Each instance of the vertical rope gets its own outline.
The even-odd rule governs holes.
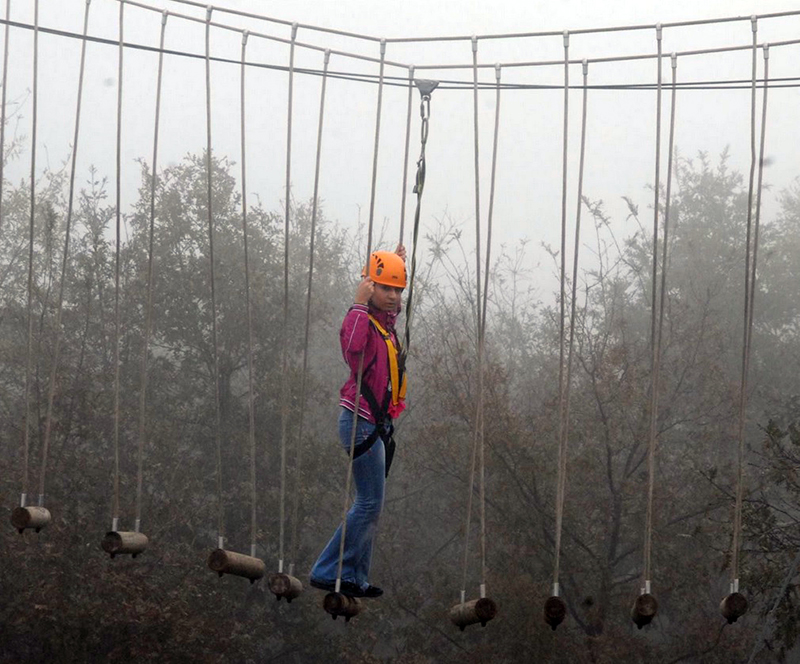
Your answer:
[[[48,397],[39,491],[39,505],[44,505],[45,484],[48,454],[52,429],[52,416],[62,337],[61,321],[62,317],[65,286],[67,278],[67,267],[69,263],[69,251],[72,221],[76,170],[81,111],[81,104],[83,88],[89,12],[91,0],[87,0],[85,6],[79,74],[71,164],[67,215],[65,227],[65,236],[57,306],[55,324],[55,336],[53,357],[49,379]]]
[[[9,51],[9,41],[10,19],[11,0],[6,0],[6,9],[5,13],[6,21],[4,33],[4,51],[3,60],[2,89],[0,101],[0,228],[2,228],[3,217],[2,212],[4,185],[5,140],[6,109],[7,97],[7,78]]]
[[[569,417],[571,401],[571,380],[573,360],[577,302],[577,289],[580,241],[583,181],[584,177],[587,111],[588,103],[588,62],[585,58],[582,63],[583,80],[582,111],[580,149],[577,201],[572,278],[570,310],[570,322],[567,355],[564,404],[563,414],[560,426],[560,446],[563,446],[563,454],[560,455],[559,478],[558,484],[560,492],[557,498],[560,510],[563,514],[567,473],[566,457],[569,437]],[[554,595],[558,596],[559,589],[557,580],[554,585]]]
[[[660,343],[657,332],[659,326],[657,310],[658,296],[657,286],[658,272],[658,239],[659,215],[661,140],[662,96],[662,28],[660,23],[656,27],[657,49],[657,80],[655,166],[653,240],[651,295],[651,333],[650,338],[651,360],[651,375],[648,452],[648,481],[644,549],[643,593],[650,592],[652,545],[653,500],[655,476],[655,452],[656,436]],[[662,275],[666,266],[662,263]]]
[[[347,527],[346,521],[352,473],[352,461],[357,430],[358,413],[363,375],[364,354],[362,351],[357,370],[357,377],[349,455],[351,462],[348,463],[344,493],[344,502],[338,564],[335,591],[340,592],[344,549]],[[386,42],[383,38],[380,43],[380,62],[375,134],[374,143],[372,177],[368,229],[366,273],[369,277],[369,271],[374,219],[374,207],[376,192],[378,156],[380,133],[380,127],[384,78]]]
[[[35,0],[34,9],[33,71],[31,152],[29,245],[27,291],[27,344],[25,394],[25,424],[23,450],[23,479],[20,506],[25,508],[26,504],[29,482],[29,461],[31,410],[31,395],[33,348],[33,273],[35,226],[35,173],[37,128],[38,84],[38,70],[39,0]]]
[[[137,477],[135,531],[140,533],[142,509],[143,483],[143,461],[147,420],[146,412],[148,376],[149,347],[152,330],[153,268],[155,209],[159,129],[165,35],[168,13],[166,9],[162,14],[160,37],[154,127],[154,133],[150,190],[150,215],[149,219],[146,316],[141,367],[141,384],[139,406],[139,428],[137,458]]]
[[[479,434],[480,426],[483,377],[482,335],[480,245],[480,186],[479,153],[478,92],[478,73],[477,62],[478,38],[474,35],[471,40],[473,57],[473,107],[474,153],[475,205],[476,229],[476,317],[478,366],[476,407],[471,456],[469,488],[467,502],[467,510],[465,523],[462,580],[460,597],[462,605],[466,600],[466,588],[469,542],[477,453],[480,438]]]
[[[290,52],[288,98],[287,123],[286,178],[285,189],[284,260],[283,332],[282,357],[282,372],[280,478],[279,553],[278,572],[283,573],[285,533],[286,458],[289,409],[288,352],[289,340],[288,323],[289,283],[289,264],[291,185],[291,151],[295,44],[298,26],[294,23],[292,29]]]
[[[206,125],[207,217],[209,248],[211,311],[212,325],[213,373],[215,408],[215,435],[217,463],[218,519],[218,548],[224,548],[224,504],[222,474],[221,425],[221,409],[219,383],[219,361],[215,280],[214,239],[214,229],[212,205],[212,142],[211,117],[210,37],[211,17],[213,10],[212,6],[206,9],[205,52],[206,112]]]
[[[310,330],[311,305],[314,265],[315,238],[318,209],[319,183],[327,79],[330,57],[330,50],[326,50],[324,56],[324,65],[320,96],[320,103],[315,166],[315,172],[310,235],[308,279],[306,298],[306,313],[304,329],[303,358],[300,395],[300,410],[295,465],[295,472],[296,478],[293,496],[291,524],[292,528],[290,546],[290,557],[289,574],[293,574],[297,557],[298,543],[299,505],[302,458],[306,404],[307,371]]]
[[[563,32],[564,57],[564,95],[562,165],[561,261],[560,276],[559,373],[559,434],[557,491],[555,517],[555,538],[553,596],[559,596],[559,578],[561,543],[563,516],[563,501],[565,480],[566,456],[563,432],[565,401],[565,320],[566,298],[566,230],[567,180],[569,85],[569,31]]]
[[[492,226],[494,206],[497,159],[499,136],[500,105],[501,91],[500,85],[501,77],[501,65],[495,64],[496,86],[496,101],[494,130],[489,205],[487,219],[487,229],[482,314],[480,329],[481,358],[485,361],[486,313],[487,309],[491,256]],[[483,387],[483,367],[481,365],[479,383],[480,387],[479,402],[479,431],[480,443],[479,448],[480,490],[481,570],[480,593],[481,598],[486,597],[486,513],[485,504],[486,500],[485,481],[485,429]]]
[[[747,375],[749,362],[749,348],[750,296],[752,215],[754,182],[756,162],[756,94],[757,72],[757,20],[755,16],[751,17],[752,40],[751,108],[751,160],[749,180],[745,252],[745,270],[742,359],[737,437],[738,437],[737,481],[732,548],[731,583],[731,592],[738,592],[739,580],[739,562],[743,495],[744,433],[746,406]]]
[[[119,301],[120,281],[121,208],[121,139],[122,117],[123,61],[124,8],[126,0],[120,0],[119,17],[118,74],[116,149],[116,200],[115,223],[115,280],[114,331],[114,396],[113,419],[114,472],[113,487],[112,522],[111,531],[117,531],[120,509],[120,461],[119,438],[119,425],[120,333]]]
[[[408,69],[408,92],[407,111],[406,130],[404,160],[401,199],[400,228],[399,233],[399,244],[403,244],[404,234],[408,171],[408,167],[410,143],[410,138],[412,107],[412,100],[414,85],[413,81],[415,68],[412,64]]]
[[[255,413],[254,378],[254,361],[253,357],[254,339],[253,331],[248,240],[246,158],[246,50],[249,34],[249,30],[243,30],[242,37],[240,79],[240,121],[242,200],[242,225],[245,277],[245,291],[247,322],[248,410],[248,438],[250,450],[251,517],[251,540],[250,555],[255,557],[257,545],[257,499],[256,466]]]

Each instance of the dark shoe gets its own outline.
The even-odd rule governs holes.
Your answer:
[[[383,595],[384,593],[383,589],[373,585],[369,585],[362,590],[363,596],[365,598],[377,598]]]
[[[334,592],[335,588],[335,581],[324,581],[311,578],[309,581],[310,585],[315,588],[329,592]]]
[[[342,581],[340,587],[340,593],[345,596],[358,598],[365,597],[364,591],[354,582]]]

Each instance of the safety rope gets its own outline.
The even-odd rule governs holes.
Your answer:
[[[753,195],[756,163],[756,91],[757,69],[757,20],[753,16],[751,20],[752,40],[751,106],[750,138],[751,154],[746,225],[745,262],[743,329],[742,356],[737,436],[738,440],[737,476],[733,536],[731,559],[731,593],[739,591],[739,562],[743,496],[744,456],[744,425],[746,410],[747,373],[749,366],[749,343],[751,256]]]
[[[224,504],[222,474],[221,411],[219,384],[219,354],[217,336],[217,319],[215,277],[214,244],[214,228],[212,206],[212,149],[211,104],[210,47],[210,33],[212,9],[208,8],[206,12],[205,51],[206,117],[207,220],[209,244],[210,286],[212,331],[213,373],[215,408],[215,423],[214,430],[216,446],[218,509],[218,531],[217,544],[220,549],[224,549]]]
[[[560,426],[561,437],[560,442],[563,446],[564,454],[560,456],[559,481],[560,493],[558,497],[562,514],[565,497],[565,491],[567,475],[566,454],[568,448],[571,395],[571,381],[574,352],[575,329],[577,316],[577,290],[581,224],[581,214],[583,202],[583,190],[588,100],[588,60],[584,60],[582,67],[583,83],[580,148],[574,245],[570,311],[570,320],[565,381],[565,391],[563,415]],[[560,588],[557,576],[554,585],[554,596],[558,596]]]
[[[481,310],[481,318],[479,342],[481,346],[480,355],[485,362],[486,316],[487,309],[491,258],[491,249],[498,145],[499,139],[500,106],[501,90],[501,68],[499,64],[495,66],[496,89],[496,100],[489,202],[487,218],[486,252],[485,261],[483,299]],[[480,478],[480,533],[481,561],[480,594],[481,598],[486,597],[486,495],[485,450],[485,424],[484,411],[485,407],[483,389],[483,366],[481,366],[479,383],[480,387],[479,404],[479,456]]]
[[[165,10],[162,15],[160,34],[160,45],[158,65],[155,110],[151,181],[150,186],[150,209],[148,239],[148,255],[146,316],[141,367],[141,384],[139,406],[139,428],[137,458],[137,479],[135,523],[135,532],[140,532],[142,511],[143,483],[143,461],[147,427],[147,418],[146,414],[149,350],[152,329],[154,249],[155,205],[157,181],[157,164],[163,68],[163,50],[167,20],[169,13]]]
[[[478,69],[477,57],[478,47],[477,36],[471,40],[473,59],[473,120],[474,154],[475,198],[476,233],[476,283],[477,379],[476,407],[473,434],[466,518],[465,523],[462,580],[460,599],[462,605],[466,602],[466,589],[469,543],[477,456],[480,440],[483,388],[483,359],[481,297],[480,236],[480,181],[479,158],[478,91],[477,81]],[[481,598],[484,594],[481,587]]]
[[[305,416],[307,396],[308,353],[310,333],[312,290],[313,282],[316,229],[318,210],[320,169],[328,66],[330,61],[330,51],[326,51],[324,58],[324,75],[322,79],[321,89],[315,165],[315,171],[310,233],[308,278],[306,298],[306,311],[304,329],[303,353],[300,396],[300,407],[295,464],[295,485],[292,508],[289,575],[293,575],[297,557],[298,545],[299,509],[303,453]]]
[[[558,465],[557,490],[555,512],[555,539],[553,596],[559,596],[559,579],[564,497],[565,491],[566,448],[564,436],[565,386],[565,327],[566,305],[566,235],[567,225],[566,216],[567,194],[568,144],[569,74],[569,32],[565,31],[563,35],[564,59],[564,84],[562,164],[561,231],[560,292],[559,333],[559,356]]]
[[[256,459],[254,373],[254,342],[250,285],[250,273],[248,239],[247,202],[246,135],[246,96],[245,91],[246,71],[245,62],[246,50],[249,34],[245,29],[242,34],[240,84],[240,121],[241,155],[242,205],[242,224],[245,282],[245,294],[247,318],[247,356],[248,378],[248,437],[250,452],[251,518],[251,542],[250,555],[255,558],[257,546],[257,504]]]
[[[657,332],[659,327],[657,307],[658,301],[658,247],[660,180],[662,104],[662,28],[660,24],[656,26],[656,34],[658,58],[657,64],[656,126],[655,153],[653,243],[652,260],[650,341],[651,359],[650,365],[651,373],[648,454],[648,478],[645,528],[643,584],[642,593],[650,593],[653,508],[653,501],[655,477],[655,455],[658,393],[660,360],[660,340]],[[662,274],[667,265],[662,264]]]
[[[7,80],[9,49],[9,37],[11,0],[6,0],[6,21],[4,33],[4,50],[3,61],[2,90],[0,98],[0,228],[2,228],[3,217],[2,212],[4,185],[5,140],[6,109],[7,97]]]
[[[412,107],[412,101],[414,85],[414,67],[413,65],[408,68],[408,91],[407,110],[406,129],[403,171],[401,198],[400,226],[399,235],[399,244],[403,245],[404,237],[405,215],[406,207],[409,153],[410,147],[410,138]]]
[[[420,107],[421,127],[421,142],[420,156],[417,162],[417,168],[413,190],[417,197],[417,200],[412,231],[412,243],[407,300],[405,310],[406,317],[403,346],[403,357],[407,356],[410,346],[411,330],[414,308],[414,290],[416,271],[416,254],[418,243],[422,196],[424,189],[426,174],[426,150],[429,128],[431,94],[439,82],[426,80],[418,80],[414,83],[419,89],[421,97]],[[400,242],[402,245],[403,237],[402,222],[401,225]]]
[[[358,365],[352,424],[352,428],[349,452],[350,463],[348,463],[344,493],[344,503],[341,526],[341,533],[335,590],[338,594],[341,588],[341,579],[347,524],[347,516],[350,488],[352,477],[352,462],[357,431],[358,413],[363,375],[364,352],[360,356]],[[370,202],[368,228],[366,277],[370,277],[370,260],[374,220],[374,211],[376,192],[378,158],[383,90],[384,63],[386,50],[386,41],[381,39],[380,46],[381,65],[380,65],[373,158]]]
[[[62,317],[65,286],[69,261],[69,250],[71,233],[79,133],[80,128],[81,106],[85,66],[86,42],[82,42],[76,107],[69,187],[68,207],[65,228],[65,236],[55,324],[55,336],[53,356],[49,380],[48,396],[39,491],[39,505],[44,506],[45,484],[48,454],[52,430],[52,417],[62,337],[61,321]],[[87,34],[90,4],[91,0],[87,0],[85,6],[83,32]]]
[[[37,127],[38,85],[38,66],[39,0],[35,0],[34,7],[33,69],[32,100],[31,162],[30,175],[30,203],[27,293],[27,338],[25,396],[25,427],[23,437],[23,477],[20,507],[26,507],[29,482],[29,462],[31,411],[31,394],[33,351],[33,274],[35,230],[35,172]]]
[[[120,286],[121,228],[121,152],[123,69],[123,50],[124,16],[125,0],[120,0],[119,24],[118,64],[117,126],[116,131],[116,190],[115,235],[114,344],[114,382],[113,431],[114,465],[112,518],[112,531],[117,531],[120,509],[120,455],[119,442],[120,396],[120,314],[119,306]]]
[[[752,261],[750,265],[751,237],[751,222],[752,218],[755,159],[755,88],[753,88],[751,100],[751,167],[748,200],[747,233],[746,248],[745,302],[742,365],[739,411],[738,436],[738,459],[736,505],[733,540],[731,592],[738,592],[744,485],[744,434],[747,400],[747,388],[751,349],[758,241],[759,237],[761,194],[763,175],[769,71],[769,45],[763,45],[764,66],[764,85],[760,137],[758,176],[758,188],[756,196],[755,222],[752,234]],[[756,51],[754,47],[753,56],[753,78],[755,81],[756,61]],[[753,19],[754,42],[756,38],[756,18]]]
[[[285,534],[286,459],[289,410],[288,352],[289,342],[288,312],[289,300],[289,262],[291,183],[291,149],[293,102],[294,61],[297,26],[293,24],[290,54],[287,120],[287,135],[284,232],[284,278],[283,323],[282,372],[280,473],[279,530],[279,551],[278,572],[283,573]]]
[[[27,340],[26,363],[25,398],[25,427],[23,435],[23,477],[20,507],[26,507],[29,482],[29,458],[31,415],[31,395],[33,348],[33,278],[35,227],[35,171],[37,126],[38,84],[38,66],[39,0],[35,0],[34,7],[33,71],[32,98],[31,164],[30,173],[30,203],[27,293]]]

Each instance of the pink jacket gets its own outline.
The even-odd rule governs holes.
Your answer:
[[[385,341],[368,319],[370,313],[396,340],[395,323],[398,312],[384,312],[369,308],[365,305],[354,304],[348,311],[343,321],[340,333],[340,339],[343,356],[350,369],[350,375],[340,391],[340,405],[351,411],[355,409],[357,372],[362,351],[364,352],[363,381],[371,390],[379,404],[383,404],[389,389],[389,367],[388,352]],[[359,416],[375,423],[375,418],[365,398],[360,394],[358,405]],[[390,415],[395,416],[403,410],[402,402]]]

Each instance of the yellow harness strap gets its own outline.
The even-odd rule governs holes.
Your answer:
[[[407,377],[404,371],[401,384],[398,359],[398,351],[390,335],[371,314],[369,318],[371,322],[382,336],[387,346],[390,374],[392,403],[396,405],[400,399],[405,399],[407,386]]]

